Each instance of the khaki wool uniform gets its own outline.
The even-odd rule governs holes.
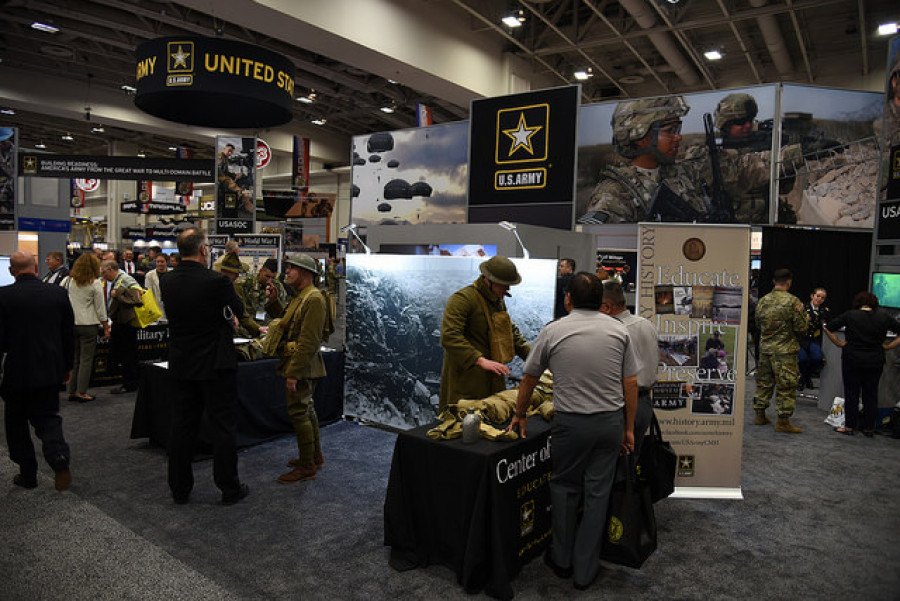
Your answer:
[[[786,291],[776,289],[763,297],[756,306],[756,318],[760,330],[759,363],[757,371],[757,388],[753,403],[754,410],[765,410],[774,391],[776,395],[776,412],[779,417],[790,417],[794,412],[796,400],[796,388],[800,375],[798,364],[799,343],[797,338],[806,334],[807,325],[803,303],[795,296]]]
[[[288,319],[278,352],[279,362],[276,367],[277,373],[284,378],[293,378],[298,380],[296,392],[286,391],[288,413],[296,433],[300,466],[312,466],[314,455],[321,452],[318,418],[313,403],[313,395],[317,379],[327,376],[320,348],[326,318],[324,297],[313,284],[308,284],[294,297],[284,312],[284,319]]]
[[[448,300],[443,315],[441,330],[441,344],[444,348],[439,407],[440,414],[461,399],[481,399],[506,389],[505,377],[482,369],[474,364],[481,355],[491,360],[490,330],[483,306],[476,295],[481,295],[486,302],[490,315],[506,310],[505,302],[494,295],[480,277],[473,284],[455,292]],[[530,345],[513,323],[512,328],[515,354],[525,360],[530,350]]]

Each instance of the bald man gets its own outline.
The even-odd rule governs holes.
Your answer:
[[[10,459],[19,466],[19,474],[12,479],[15,485],[28,489],[36,488],[38,466],[29,428],[29,423],[41,441],[44,458],[54,471],[56,490],[67,490],[72,482],[69,469],[70,449],[64,438],[59,408],[60,385],[68,383],[73,365],[74,347],[74,317],[66,289],[39,281],[37,263],[33,255],[17,251],[11,256],[9,269],[15,280],[14,284],[0,288],[0,353],[5,354],[4,372],[0,388],[0,394],[5,404],[5,425]]]

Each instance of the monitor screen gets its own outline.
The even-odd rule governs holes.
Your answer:
[[[872,276],[872,293],[877,296],[881,306],[900,309],[900,273],[891,273],[875,272]]]
[[[10,261],[10,257],[6,256],[0,256],[0,286],[3,286],[11,284],[15,282],[15,278],[11,275],[9,271]]]

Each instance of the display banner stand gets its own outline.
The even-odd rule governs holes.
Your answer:
[[[665,436],[678,455],[675,497],[743,499],[740,484],[746,367],[749,281],[750,226],[742,225],[713,225],[641,223],[639,227],[638,287],[637,310],[640,315],[652,321],[658,330],[658,382],[653,389],[653,405]]]

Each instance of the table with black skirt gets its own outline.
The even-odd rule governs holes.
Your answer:
[[[551,475],[550,442],[550,424],[537,415],[528,420],[527,438],[513,441],[491,441],[484,439],[465,445],[460,438],[448,441],[428,439],[426,433],[438,423],[399,433],[396,441],[384,508],[385,545],[391,546],[390,565],[400,571],[435,564],[447,565],[456,573],[459,584],[469,593],[481,591],[501,599],[513,598],[511,582],[526,563],[540,554],[548,543],[551,530],[549,480]]]
[[[294,431],[287,412],[284,381],[275,371],[278,358],[238,363],[237,384],[236,444],[241,447],[257,444]],[[153,363],[142,363],[130,438],[149,438],[153,443],[165,446],[169,438],[170,403],[173,381],[167,368]],[[341,419],[343,412],[343,351],[322,352],[328,377],[319,379],[314,394],[314,403],[321,427]],[[205,417],[201,427],[200,444],[209,443],[204,435]]]

